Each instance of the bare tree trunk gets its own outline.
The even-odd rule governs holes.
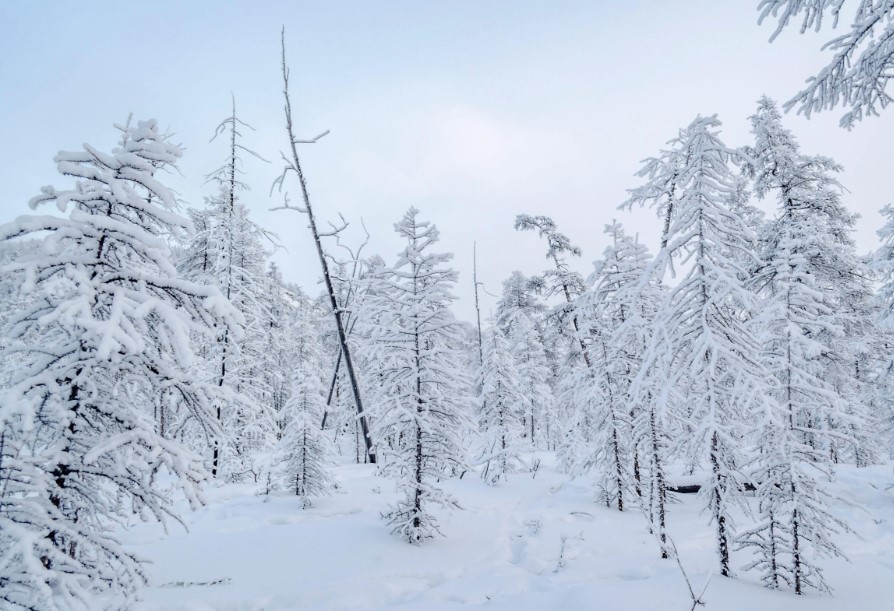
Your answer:
[[[479,365],[483,365],[483,346],[481,320],[479,301],[479,295],[478,291],[479,285],[477,278],[477,244],[473,241],[473,273],[474,293],[477,322],[477,334],[479,358]]]
[[[342,360],[342,351],[339,349],[336,360],[336,364],[332,376],[326,401],[326,409],[324,413],[321,425],[321,430],[325,429],[335,389]]]
[[[714,489],[715,519],[717,524],[718,550],[720,562],[720,572],[721,576],[727,577],[731,576],[729,565],[729,552],[727,531],[726,516],[722,509],[724,500],[721,491],[722,487],[720,484],[720,468],[718,456],[719,452],[719,440],[716,430],[712,435],[710,459],[712,464],[713,476],[715,480],[714,485]]]
[[[336,324],[339,342],[349,379],[370,463],[376,463],[376,458],[372,445],[367,417],[364,411],[359,385],[347,340],[342,313],[337,300],[327,260],[309,198],[306,183],[300,164],[292,122],[292,114],[288,88],[288,70],[285,58],[284,27],[281,40],[282,48],[282,67],[284,87],[286,126],[292,157],[290,166],[298,176],[304,203],[304,211],[307,215],[321,266],[326,289]]]

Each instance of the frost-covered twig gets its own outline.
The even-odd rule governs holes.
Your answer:
[[[699,606],[707,606],[703,598],[713,575],[709,572],[704,585],[698,594],[696,594],[686,570],[681,561],[678,550],[671,536],[665,531],[663,541],[657,530],[650,515],[642,504],[640,504],[640,510],[650,525],[649,531],[656,539],[663,554],[668,558],[674,559],[684,579],[692,604],[691,611],[693,611]]]
[[[556,566],[553,572],[557,573],[562,569],[566,568],[567,565],[565,556],[568,548],[568,541],[574,540],[577,541],[584,541],[583,531],[578,536],[572,537],[565,535],[561,535],[561,540],[559,558]]]

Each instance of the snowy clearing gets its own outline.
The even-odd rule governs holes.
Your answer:
[[[491,609],[689,609],[691,605],[682,576],[672,560],[662,560],[644,517],[636,510],[620,513],[595,504],[588,478],[571,479],[555,470],[552,456],[544,453],[536,478],[527,473],[511,475],[508,484],[493,489],[472,473],[443,484],[462,504],[464,511],[439,512],[444,536],[413,546],[388,533],[379,515],[397,498],[391,482],[374,476],[373,465],[339,466],[340,488],[334,495],[319,499],[312,509],[300,510],[297,497],[260,498],[249,485],[227,485],[208,490],[208,506],[186,516],[190,533],[176,527],[166,537],[156,525],[139,525],[123,535],[127,546],[151,562],[147,569],[152,581],[139,610],[179,610],[266,611],[293,609],[450,609],[469,606]],[[835,510],[852,524],[859,536],[843,536],[840,544],[851,560],[826,560],[826,577],[835,589],[834,597],[765,590],[750,573],[732,580],[713,576],[704,599],[710,611],[785,610],[894,609],[894,488],[890,465],[858,469],[842,467],[836,489],[861,507],[836,506]],[[713,537],[696,495],[674,495],[668,526],[696,589],[716,567]],[[733,565],[738,568],[747,561],[743,553],[733,553]]]

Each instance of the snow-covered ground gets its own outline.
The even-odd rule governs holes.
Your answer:
[[[391,534],[379,515],[395,497],[392,483],[374,476],[373,466],[354,465],[339,467],[340,487],[332,496],[319,499],[313,509],[301,510],[293,497],[258,497],[249,485],[228,485],[207,490],[208,505],[186,516],[189,532],[174,526],[166,536],[157,525],[138,525],[122,535],[128,546],[149,561],[150,584],[140,610],[195,610],[264,611],[299,609],[453,609],[465,606],[517,611],[526,609],[687,610],[692,606],[682,575],[673,560],[662,560],[644,518],[636,509],[622,513],[595,504],[590,480],[572,480],[555,470],[551,455],[541,454],[543,465],[535,476],[522,472],[500,487],[489,487],[473,474],[444,484],[465,510],[440,514],[443,536],[413,547]],[[750,573],[733,580],[713,576],[704,597],[709,611],[832,610],[875,611],[894,610],[894,492],[891,465],[862,469],[842,468],[835,488],[857,505],[835,507],[858,532],[839,539],[851,562],[838,559],[824,561],[827,577],[835,590],[834,597],[766,591]],[[694,587],[699,590],[716,566],[712,535],[696,495],[674,495],[679,501],[670,507],[669,528]],[[734,566],[743,566],[748,559],[741,552],[733,556]]]

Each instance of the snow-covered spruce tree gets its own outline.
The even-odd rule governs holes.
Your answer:
[[[675,275],[673,267],[673,260],[667,253],[672,223],[678,215],[677,203],[683,173],[689,162],[685,146],[688,136],[685,129],[681,129],[676,137],[668,142],[669,147],[661,151],[657,157],[647,158],[636,175],[647,180],[644,185],[628,190],[629,197],[619,208],[630,210],[635,206],[647,206],[653,208],[661,220],[662,224],[659,247],[654,266],[658,280],[663,280],[666,268],[670,267],[671,274]]]
[[[756,557],[746,568],[759,568],[764,585],[775,589],[786,583],[800,595],[806,587],[830,591],[815,558],[842,555],[832,537],[848,527],[828,510],[833,499],[825,484],[832,476],[829,454],[809,442],[815,432],[811,427],[812,413],[836,398],[828,383],[822,379],[816,356],[823,346],[810,336],[819,333],[823,314],[828,313],[808,271],[807,259],[800,251],[810,240],[810,224],[794,221],[787,223],[774,255],[769,262],[774,270],[774,295],[763,307],[761,318],[766,364],[771,373],[772,395],[775,401],[766,411],[759,424],[757,455],[751,466],[752,478],[759,483],[757,490],[759,517],[757,525],[740,534],[739,547],[755,549]]]
[[[539,282],[528,278],[519,271],[514,271],[503,283],[502,293],[498,302],[496,312],[496,322],[505,334],[509,334],[516,321],[520,318],[526,318],[534,322],[537,326],[545,313],[546,307],[536,294],[536,289]]]
[[[217,291],[176,278],[166,239],[187,232],[190,223],[177,214],[175,197],[158,178],[182,153],[159,132],[155,120],[122,125],[120,145],[108,154],[84,144],[84,152],[61,152],[55,158],[59,172],[78,179],[73,189],[46,187],[30,203],[32,209],[51,202],[68,216],[24,216],[0,229],[1,239],[33,235],[40,239],[40,250],[21,254],[6,269],[24,272],[26,290],[36,299],[16,315],[6,338],[21,367],[0,399],[3,449],[3,486],[0,491],[0,596],[3,607],[32,609],[123,608],[132,605],[145,578],[137,559],[109,534],[116,521],[135,515],[163,520],[174,516],[167,497],[156,481],[162,472],[174,477],[193,506],[199,502],[197,485],[204,477],[201,461],[179,444],[160,435],[150,413],[154,397],[163,392],[177,397],[176,406],[213,434],[216,425],[210,408],[216,389],[195,382],[190,336],[214,326],[238,329],[238,315]]]
[[[584,292],[585,288],[583,279],[580,274],[571,269],[567,260],[569,256],[581,256],[581,249],[572,243],[568,237],[559,232],[554,221],[546,216],[533,216],[523,214],[516,216],[515,225],[516,230],[536,230],[541,238],[547,241],[548,249],[545,257],[554,263],[554,269],[548,270],[538,277],[532,279],[539,291],[549,297],[560,293],[565,303],[554,310],[551,315],[556,321],[555,329],[559,335],[567,335],[572,343],[576,343],[580,351],[578,357],[583,357],[584,362],[589,364],[589,357],[585,345],[573,337],[581,332],[579,322],[571,313],[575,299]]]
[[[819,406],[811,418],[814,431],[806,435],[809,442],[826,450],[833,462],[861,455],[867,457],[874,453],[867,424],[870,419],[857,373],[859,356],[875,330],[872,317],[870,272],[865,261],[856,254],[852,233],[856,217],[845,209],[840,200],[841,187],[832,174],[842,169],[832,160],[824,157],[803,155],[791,133],[782,126],[780,114],[772,100],[762,98],[752,119],[756,145],[748,151],[754,163],[745,167],[754,177],[756,195],[776,194],[779,204],[778,218],[768,225],[761,245],[764,260],[771,259],[782,236],[779,225],[787,220],[810,216],[814,234],[801,252],[807,258],[805,271],[810,273],[828,311],[821,319],[824,324],[814,329],[812,336],[825,347],[816,357],[816,366],[823,369],[822,377],[838,398]],[[772,293],[774,269],[769,266],[755,273],[755,286],[764,287],[764,294]]]
[[[850,3],[855,9],[852,20],[847,21],[848,30],[822,46],[833,54],[828,64],[807,80],[807,87],[785,104],[786,110],[796,107],[808,117],[814,112],[832,109],[840,105],[848,110],[840,120],[840,125],[849,129],[865,117],[878,115],[892,100],[886,89],[894,63],[894,5],[885,1],[864,1]],[[825,20],[832,21],[834,27],[838,22],[845,0],[759,0],[758,7],[760,14],[759,23],[770,17],[778,22],[770,41],[774,40],[793,20],[800,21],[800,33],[809,29],[820,30]]]
[[[278,445],[278,460],[284,489],[299,497],[303,508],[311,507],[311,497],[327,494],[333,486],[332,474],[334,449],[331,439],[319,427],[326,406],[323,385],[320,375],[322,357],[318,343],[305,316],[300,348],[295,356],[297,365],[294,370],[290,395],[285,406],[286,423],[284,433]]]
[[[463,470],[465,462],[461,439],[472,427],[467,411],[471,401],[471,385],[461,365],[462,356],[453,345],[457,324],[448,307],[455,297],[450,293],[458,273],[444,266],[452,255],[427,252],[439,237],[436,226],[418,220],[418,211],[412,207],[394,229],[407,242],[395,265],[377,270],[380,277],[375,293],[367,296],[367,307],[378,311],[377,324],[367,335],[367,352],[377,380],[373,391],[376,407],[374,437],[381,459],[381,473],[395,479],[403,498],[384,516],[393,527],[393,531],[412,543],[418,543],[439,531],[437,521],[432,506],[458,507],[456,501],[437,486],[437,482],[449,474]]]
[[[689,162],[685,145],[689,135],[682,129],[656,157],[648,158],[636,175],[646,179],[644,185],[628,190],[630,196],[619,208],[629,210],[636,206],[653,208],[663,224],[656,256],[640,282],[642,286],[662,287],[667,273],[675,278],[674,259],[668,250],[672,223],[678,215],[679,185],[684,178],[682,174]],[[658,447],[666,436],[691,438],[694,432],[689,421],[669,418],[673,405],[674,389],[662,387],[660,359],[664,359],[663,367],[670,367],[669,352],[663,350],[647,350],[648,357],[637,377],[637,386],[631,390],[636,397],[632,405],[642,408],[641,414],[648,416],[646,421],[638,424],[645,426],[634,426],[634,430],[655,442],[649,453],[653,461],[654,473],[650,474],[651,517],[661,519],[664,514],[664,467],[655,463],[661,454]],[[650,343],[658,347],[659,337],[666,337],[666,330],[659,326],[664,320],[654,317]],[[671,425],[679,430],[665,431]],[[656,482],[656,478],[662,480],[660,485]],[[651,496],[652,492],[658,493],[657,497]]]
[[[835,373],[831,379],[839,396],[845,399],[842,416],[833,416],[829,423],[832,432],[829,439],[833,462],[851,463],[859,468],[878,463],[881,451],[880,439],[878,435],[879,415],[876,411],[879,379],[877,375],[888,358],[885,342],[888,334],[880,328],[881,303],[874,291],[870,257],[856,257],[860,267],[851,270],[850,280],[844,288],[837,315],[845,335],[836,342],[838,354],[828,355],[829,369]],[[844,437],[837,435],[836,431],[844,431]]]
[[[241,127],[249,127],[237,117],[234,102],[232,113],[219,124],[214,135],[228,135],[228,154],[223,164],[207,177],[218,189],[218,194],[207,199],[207,209],[192,213],[200,228],[187,247],[179,266],[184,278],[216,286],[242,314],[244,319],[242,340],[236,341],[227,328],[221,328],[217,340],[204,348],[209,377],[219,386],[230,390],[234,401],[218,404],[215,409],[225,434],[224,440],[216,440],[211,450],[211,475],[239,479],[249,473],[258,474],[255,453],[271,444],[275,435],[274,415],[270,403],[270,386],[265,384],[261,366],[264,359],[266,332],[271,320],[268,290],[272,288],[265,273],[268,254],[261,244],[266,232],[249,219],[247,208],[238,195],[249,187],[239,179],[243,162],[239,153],[255,154],[241,144]]]
[[[671,289],[658,315],[664,334],[658,338],[668,344],[669,359],[662,361],[661,378],[680,395],[686,408],[675,415],[686,422],[693,435],[677,443],[690,464],[698,464],[706,448],[711,474],[700,490],[715,527],[721,575],[730,577],[729,542],[733,526],[730,511],[734,505],[744,506],[744,478],[740,470],[743,430],[751,413],[761,405],[765,395],[764,372],[759,357],[759,344],[746,320],[754,311],[753,294],[743,285],[744,270],[737,264],[753,249],[749,231],[728,205],[736,196],[735,181],[729,165],[730,150],[720,141],[717,131],[720,124],[716,117],[699,117],[682,132],[684,138],[679,144],[686,164],[676,168],[675,209],[667,236],[667,256],[680,257],[690,266],[685,276]]]
[[[578,300],[577,313],[584,326],[592,362],[591,368],[578,374],[579,381],[572,398],[578,410],[589,410],[597,432],[591,444],[578,450],[583,454],[578,460],[582,468],[595,467],[602,500],[608,505],[616,504],[618,510],[624,510],[625,492],[634,491],[639,498],[642,494],[641,454],[647,451],[648,445],[633,437],[632,423],[643,416],[638,406],[631,404],[628,397],[632,383],[642,364],[642,356],[649,339],[649,327],[653,318],[657,299],[650,284],[641,285],[647,273],[651,259],[643,246],[625,234],[620,224],[614,222],[605,228],[611,240],[602,259],[596,262],[592,278],[593,288]]]
[[[768,238],[763,241],[765,265],[753,282],[762,289],[764,299],[759,320],[765,364],[771,376],[772,402],[759,425],[757,456],[752,466],[753,479],[758,482],[759,524],[741,535],[739,545],[756,550],[756,559],[748,566],[760,569],[763,582],[772,589],[786,583],[799,594],[806,588],[830,590],[815,559],[825,556],[842,555],[832,537],[848,527],[829,511],[834,498],[825,487],[832,474],[833,459],[831,437],[847,439],[847,428],[836,424],[845,421],[855,424],[846,399],[839,394],[841,380],[851,373],[852,356],[846,348],[844,326],[847,312],[842,302],[854,284],[848,248],[846,235],[853,219],[841,206],[838,195],[839,186],[830,173],[839,168],[831,159],[802,155],[791,133],[782,127],[780,114],[771,100],[762,99],[751,122],[756,144],[749,154],[756,195],[776,194],[778,214],[767,229]]]
[[[554,377],[547,351],[544,346],[536,321],[525,317],[517,320],[507,335],[510,352],[519,375],[519,389],[522,400],[524,425],[523,436],[529,439],[530,446],[534,449],[554,449],[559,428],[558,417],[553,387]]]
[[[554,395],[557,399],[556,420],[563,423],[561,430],[557,432],[559,463],[564,470],[571,471],[574,467],[576,449],[589,444],[595,434],[594,424],[589,420],[589,411],[576,411],[571,408],[572,402],[566,398],[575,391],[574,373],[581,368],[588,368],[592,363],[581,330],[581,323],[574,314],[574,302],[585,290],[584,280],[580,274],[570,268],[568,261],[569,256],[581,256],[580,248],[572,244],[567,236],[559,232],[553,220],[545,216],[517,215],[515,226],[517,230],[537,230],[539,235],[547,241],[547,258],[553,263],[554,269],[547,270],[540,276],[531,278],[532,286],[546,297],[560,296],[561,303],[552,308],[547,314],[542,327],[546,345],[552,346],[555,365]]]
[[[0,241],[0,269],[6,273],[0,273],[0,338],[7,336],[8,332],[8,326],[14,319],[16,313],[29,306],[33,299],[29,292],[21,290],[24,278],[21,271],[11,271],[8,266],[28,251],[32,252],[40,248],[39,243],[33,239],[20,239],[12,241]],[[0,389],[7,387],[17,368],[14,364],[17,357],[8,351],[3,351],[0,343]]]
[[[645,246],[625,234],[619,224],[613,223],[605,228],[613,242],[606,250],[603,266],[597,270],[600,275],[593,291],[602,294],[602,318],[610,321],[613,355],[614,378],[619,382],[626,414],[630,424],[630,448],[633,463],[628,468],[632,471],[634,492],[640,500],[644,495],[646,472],[651,482],[648,487],[656,493],[664,487],[663,468],[661,464],[658,440],[661,436],[658,419],[633,397],[634,384],[643,366],[646,352],[652,340],[653,327],[658,309],[663,297],[663,286],[654,279],[651,268],[652,260]]]
[[[678,399],[673,388],[668,386],[661,376],[663,371],[667,370],[671,352],[664,328],[657,325],[657,306],[648,319],[652,323],[643,337],[641,364],[628,391],[627,406],[631,416],[631,434],[632,444],[640,453],[634,454],[635,460],[642,456],[645,475],[641,491],[647,498],[647,516],[651,526],[650,531],[658,537],[662,559],[670,558],[666,528],[667,506],[668,421],[674,404]],[[636,475],[638,464],[634,462],[634,480],[638,481]]]
[[[879,419],[879,423],[887,438],[889,455],[894,456],[894,392],[891,392],[894,384],[894,207],[889,204],[880,209],[885,221],[883,227],[877,231],[882,244],[874,254],[872,266],[880,283],[877,299],[879,310],[877,332],[875,339],[876,353],[881,359],[873,373],[873,382],[872,386],[874,411]]]
[[[296,322],[299,313],[300,299],[296,300],[286,288],[280,269],[274,262],[270,262],[265,278],[266,316],[261,327],[263,352],[262,350],[260,372],[266,391],[265,395],[267,408],[272,414],[276,424],[274,435],[277,439],[281,439],[285,423],[285,406],[291,389],[291,376],[296,359]]]
[[[478,375],[478,389],[479,427],[484,445],[481,460],[484,465],[482,476],[491,486],[505,480],[507,475],[515,470],[520,462],[519,452],[522,432],[523,405],[520,392],[520,377],[512,358],[506,339],[495,325],[484,335],[483,358]]]
[[[529,280],[519,272],[514,272],[503,284],[503,292],[497,305],[496,324],[505,335],[519,376],[519,394],[524,406],[524,427],[523,434],[529,441],[532,448],[555,449],[558,425],[553,387],[557,371],[551,349],[547,347],[543,329],[543,315],[546,307],[534,295]]]

